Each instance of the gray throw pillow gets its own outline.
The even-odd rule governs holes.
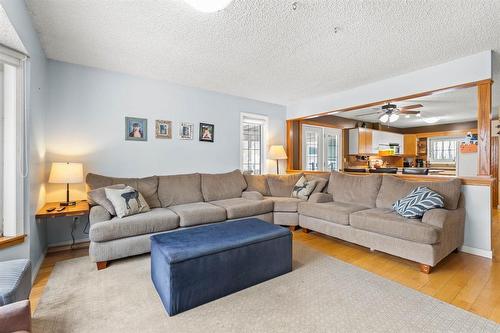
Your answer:
[[[140,192],[129,186],[128,186],[123,189],[115,189],[105,188],[106,197],[111,201],[116,212],[116,216],[120,218],[127,216],[150,211],[150,208]]]
[[[315,188],[317,184],[317,180],[312,180],[308,181],[303,175],[297,182],[293,188],[292,193],[292,197],[297,198],[304,200],[308,200],[309,197]]]
[[[118,185],[113,185],[99,188],[89,191],[87,195],[88,197],[88,201],[90,205],[100,205],[109,212],[112,216],[116,216],[116,212],[110,200],[106,197],[105,188],[116,189],[123,189],[127,186],[123,184],[116,184]]]

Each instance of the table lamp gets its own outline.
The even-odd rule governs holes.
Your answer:
[[[269,150],[268,155],[268,159],[275,160],[276,160],[277,172],[278,175],[279,173],[279,160],[286,160],[287,156],[284,148],[283,145],[272,145]]]
[[[77,203],[74,201],[69,202],[69,184],[75,184],[83,182],[83,168],[82,163],[71,163],[67,162],[63,163],[54,162],[52,164],[49,179],[49,183],[66,184],[66,202],[61,202],[60,205],[63,206],[72,206]]]

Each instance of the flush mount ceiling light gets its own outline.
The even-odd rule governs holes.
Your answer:
[[[433,124],[438,122],[439,120],[439,118],[437,117],[429,117],[431,118],[426,118],[422,119],[425,120],[423,121],[429,124]]]
[[[201,12],[208,13],[216,12],[222,10],[228,6],[232,1],[233,0],[184,0],[188,5],[197,10]]]

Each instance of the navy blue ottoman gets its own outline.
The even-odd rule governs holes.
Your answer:
[[[289,230],[257,219],[246,219],[237,221],[220,223],[187,229],[151,236],[151,273],[153,282],[167,312],[171,316],[286,273],[292,271],[292,237]]]

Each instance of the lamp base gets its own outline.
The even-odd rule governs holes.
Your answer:
[[[64,207],[67,206],[74,206],[76,205],[76,201],[71,201],[69,202],[62,202],[61,201],[60,206]]]

